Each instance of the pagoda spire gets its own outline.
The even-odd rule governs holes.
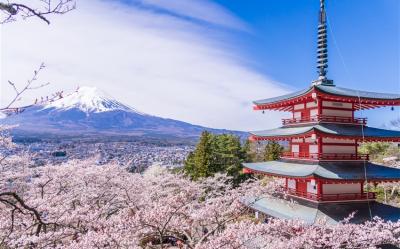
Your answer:
[[[319,21],[318,28],[318,32],[317,55],[317,63],[318,75],[319,75],[318,79],[312,83],[316,85],[320,84],[329,85],[333,85],[333,81],[327,79],[328,58],[327,39],[327,21],[325,7],[325,0],[320,0]]]

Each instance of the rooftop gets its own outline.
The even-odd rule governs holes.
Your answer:
[[[345,88],[339,87],[332,85],[327,85],[321,84],[319,85],[312,85],[311,87],[292,93],[276,97],[266,99],[258,100],[253,102],[256,106],[271,105],[290,100],[294,100],[298,98],[306,97],[310,94],[315,91],[317,94],[341,97],[345,97],[348,102],[359,103],[363,104],[356,109],[367,109],[371,107],[367,104],[380,105],[400,105],[400,94],[383,93],[363,91]]]
[[[343,203],[319,203],[321,204],[303,201],[300,199],[295,199],[295,202],[278,198],[264,198],[259,200],[247,200],[246,204],[251,208],[272,217],[283,219],[295,219],[304,220],[306,223],[311,224],[323,219],[329,224],[336,224],[348,217],[354,212],[355,212],[354,218],[349,221],[352,223],[360,223],[371,220],[371,213],[373,217],[377,216],[388,221],[396,221],[400,219],[400,209],[398,208],[373,201],[367,202]]]
[[[314,132],[318,132],[322,133],[326,136],[330,136],[335,137],[335,136],[357,138],[363,138],[367,141],[373,141],[375,140],[380,141],[384,140],[391,141],[400,141],[400,131],[387,130],[365,126],[357,125],[326,124],[320,123],[322,124],[315,124],[297,127],[282,127],[274,129],[269,130],[257,131],[250,132],[254,140],[268,140],[268,138],[281,139],[288,139],[294,136],[299,135],[304,135],[308,133]]]
[[[277,176],[299,178],[305,178],[314,176],[331,180],[362,180],[367,179],[370,181],[400,181],[400,169],[396,168],[379,165],[365,161],[365,169],[364,166],[364,162],[317,162],[311,163],[278,160],[280,161],[271,161],[256,163],[243,163],[244,167],[255,173],[258,173]]]

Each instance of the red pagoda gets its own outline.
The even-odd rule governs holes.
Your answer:
[[[285,141],[289,146],[288,152],[284,152],[279,160],[259,163],[247,163],[243,164],[245,172],[284,178],[286,182],[285,187],[288,196],[297,202],[290,202],[284,199],[262,199],[249,204],[255,210],[269,216],[290,219],[302,219],[312,223],[318,218],[324,218],[333,223],[337,222],[346,217],[352,212],[356,212],[355,222],[360,222],[378,215],[384,219],[395,220],[400,219],[400,211],[393,207],[376,202],[374,193],[364,190],[365,183],[378,183],[394,181],[400,181],[400,169],[382,166],[369,162],[369,155],[358,153],[358,146],[363,142],[400,142],[400,132],[368,127],[366,118],[361,118],[354,116],[356,111],[388,106],[400,106],[400,94],[388,94],[354,90],[335,86],[334,82],[327,78],[328,57],[326,16],[324,0],[321,0],[318,30],[317,66],[319,75],[318,79],[312,82],[311,86],[303,90],[278,97],[254,101],[254,110],[274,110],[291,112],[291,118],[283,119],[281,127],[276,129],[251,132],[250,141]]]

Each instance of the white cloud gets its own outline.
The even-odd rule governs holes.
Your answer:
[[[23,84],[29,77],[34,68],[44,61],[48,67],[39,79],[53,83],[47,88],[40,90],[34,94],[43,94],[60,89],[71,90],[80,85],[96,86],[121,101],[143,112],[164,117],[172,118],[210,127],[247,130],[269,128],[277,126],[279,113],[265,115],[252,111],[251,100],[279,95],[286,91],[283,87],[248,67],[243,62],[246,58],[241,58],[240,54],[233,52],[238,49],[230,40],[230,34],[226,32],[182,18],[136,7],[129,7],[114,2],[87,0],[78,4],[77,10],[60,17],[53,18],[50,26],[34,19],[9,24],[2,26],[1,75],[1,98],[3,102],[11,97],[11,89],[5,86],[8,79]],[[189,16],[201,16],[201,10],[212,14],[207,17],[208,22],[217,22],[218,14],[225,16],[230,14],[221,7],[209,2],[201,6],[200,1],[190,7]],[[184,9],[176,9],[179,1],[174,4],[162,7],[180,13]],[[237,18],[231,16],[232,22],[218,24],[228,27],[235,27]],[[166,2],[159,0],[144,0],[160,5]]]
[[[138,2],[148,7],[155,7],[161,10],[169,11],[177,15],[183,17],[187,17],[196,20],[202,21],[221,26],[234,29],[246,31],[249,29],[246,24],[234,16],[228,11],[212,1],[206,0],[143,0],[131,1],[134,2]]]

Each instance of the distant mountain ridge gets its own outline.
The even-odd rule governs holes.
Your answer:
[[[25,109],[23,112],[17,115],[13,115],[0,119],[0,124],[19,125],[14,130],[14,134],[34,135],[38,134],[49,135],[75,136],[77,135],[110,136],[114,135],[139,136],[145,136],[165,138],[175,138],[196,139],[202,131],[207,130],[218,134],[225,133],[232,133],[244,137],[246,133],[242,132],[208,128],[176,120],[158,117],[142,113],[112,98],[95,88],[89,87],[82,87],[74,93],[49,103],[41,105],[34,105]]]

